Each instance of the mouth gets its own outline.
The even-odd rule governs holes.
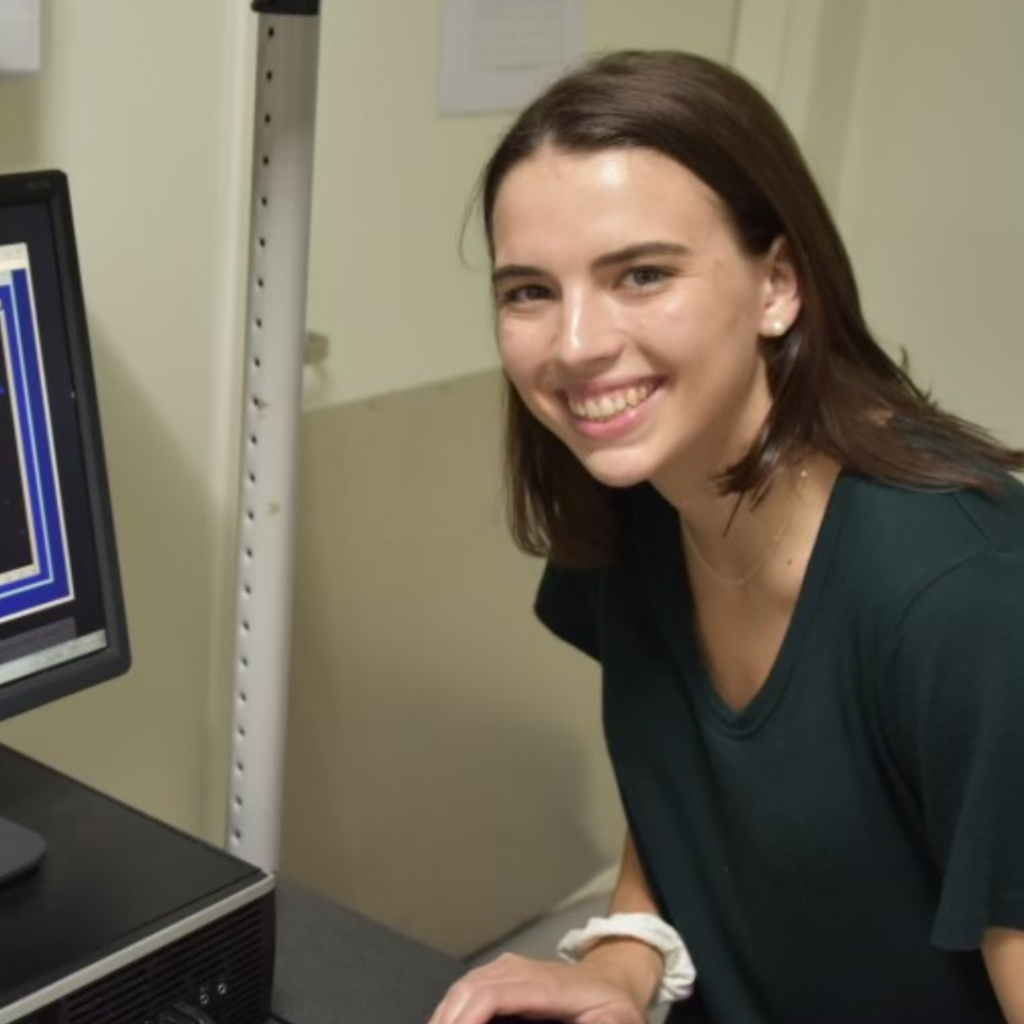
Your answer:
[[[607,390],[597,394],[565,393],[566,403],[571,413],[575,418],[592,423],[605,423],[643,405],[659,387],[655,380],[646,380],[625,387]]]

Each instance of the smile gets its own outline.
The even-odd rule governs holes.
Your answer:
[[[656,389],[657,385],[650,380],[621,389],[605,392],[597,396],[575,396],[571,394],[566,395],[567,404],[573,416],[591,422],[604,422],[619,416],[627,410],[635,408],[644,403]]]

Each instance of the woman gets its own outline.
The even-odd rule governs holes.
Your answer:
[[[555,84],[518,118],[485,168],[481,199],[491,253],[499,346],[508,381],[507,459],[513,534],[521,548],[549,558],[536,609],[548,628],[603,664],[605,732],[630,828],[610,916],[567,940],[569,963],[539,963],[508,956],[471,973],[447,994],[431,1024],[475,1024],[509,1013],[592,1024],[638,1024],[657,992],[671,1001],[689,993],[683,934],[698,973],[694,997],[675,1003],[669,1020],[707,1019],[717,1024],[956,1024],[1024,1019],[1024,490],[1007,472],[1024,468],[1024,455],[937,408],[875,342],[864,321],[845,249],[795,145],[771,106],[745,81],[708,60],[677,53],[622,53],[599,60]]]

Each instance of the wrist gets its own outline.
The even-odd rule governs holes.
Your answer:
[[[653,1005],[658,994],[664,972],[664,958],[660,952],[641,940],[625,936],[615,936],[599,940],[592,948],[581,957],[580,962],[597,968],[616,985],[627,992],[634,1003],[642,1012]]]
[[[656,1003],[672,1002],[686,998],[692,993],[696,972],[688,951],[679,933],[660,917],[649,913],[618,913],[606,918],[591,918],[584,928],[571,930],[559,943],[558,955],[565,960],[576,961],[594,952],[600,943],[607,949],[615,948],[609,943],[629,940],[633,945],[619,947],[621,957],[632,959],[641,955],[631,951],[636,945],[648,947],[661,961],[661,970],[657,981],[654,999]],[[650,954],[643,953],[640,962],[650,965],[657,962]]]

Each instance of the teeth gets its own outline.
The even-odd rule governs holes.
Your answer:
[[[577,417],[596,422],[606,421],[622,413],[628,408],[635,408],[649,398],[654,389],[652,384],[633,385],[622,391],[584,399],[569,397],[568,404],[571,412]]]

